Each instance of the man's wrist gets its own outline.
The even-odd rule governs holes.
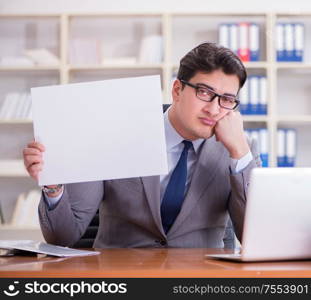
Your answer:
[[[63,189],[63,185],[61,184],[57,184],[59,185],[55,185],[43,186],[42,188],[43,192],[47,194],[49,197],[53,197],[58,196]]]
[[[245,146],[240,146],[239,148],[233,149],[229,151],[230,155],[231,158],[235,159],[239,159],[246,155],[250,150],[249,146],[248,145],[247,143]]]

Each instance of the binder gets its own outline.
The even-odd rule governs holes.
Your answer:
[[[293,58],[294,56],[294,61],[301,62],[303,61],[304,47],[304,24],[302,23],[295,23],[294,26],[294,53]]]
[[[285,61],[294,61],[294,24],[290,23],[288,23],[284,25],[285,27]]]
[[[255,140],[257,143],[257,145],[260,153],[261,146],[261,143],[259,134],[259,130],[257,129],[250,129],[250,134],[251,140]]]
[[[248,114],[249,106],[249,82],[247,79],[239,93],[239,97],[238,97],[240,102],[239,109],[241,114],[245,115]]]
[[[260,144],[259,135],[259,131],[256,129],[250,129],[249,132],[251,139],[256,141],[257,143],[257,145],[260,152]]]
[[[251,76],[249,77],[250,87],[250,105],[249,114],[253,115],[258,113],[259,99],[259,80],[258,76]]]
[[[230,27],[230,25],[228,24],[223,23],[219,25],[219,44],[224,47],[229,48],[230,48],[229,37],[230,31],[229,33]]]
[[[261,128],[257,131],[259,131],[260,149],[260,157],[262,161],[262,167],[268,167],[268,133],[266,128]]]
[[[236,54],[238,54],[238,28],[237,24],[233,24],[235,23],[231,24],[230,25],[229,43],[230,47],[229,48]]]
[[[284,167],[286,166],[286,162],[285,143],[285,130],[283,129],[278,129],[277,134],[277,163],[278,167]]]
[[[249,29],[249,43],[250,57],[250,61],[259,61],[260,54],[259,47],[259,25],[254,23],[251,23]]]
[[[257,113],[261,115],[266,115],[267,113],[267,79],[265,76],[261,76],[258,78],[259,82],[259,100],[258,111]]]
[[[295,166],[296,152],[296,131],[293,129],[287,129],[286,132],[286,150],[285,154],[286,160],[286,166],[289,167],[293,167]]]
[[[241,60],[245,62],[246,62],[250,61],[250,57],[249,40],[249,24],[244,22],[238,24],[239,39],[238,54]]]
[[[278,62],[282,62],[285,61],[285,41],[284,24],[280,23],[279,22],[276,26],[276,52],[277,60]]]

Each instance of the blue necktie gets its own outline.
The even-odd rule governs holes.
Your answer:
[[[162,224],[165,231],[167,233],[174,222],[181,208],[184,197],[187,175],[187,161],[188,151],[192,146],[192,142],[184,140],[184,148],[179,160],[171,176],[168,184],[165,191],[162,202],[161,207],[161,212]]]

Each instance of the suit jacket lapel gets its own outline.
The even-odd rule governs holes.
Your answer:
[[[194,172],[192,177],[190,186],[185,198],[180,212],[171,228],[168,233],[170,235],[174,234],[174,233],[190,213],[193,208],[197,203],[206,188],[210,183],[213,179],[219,165],[219,161],[225,153],[225,149],[221,143],[215,141],[215,135],[204,142],[197,161]]]
[[[149,204],[150,209],[153,216],[154,220],[162,235],[165,236],[165,235],[162,224],[160,210],[161,201],[160,200],[160,176],[150,176],[146,177],[141,177],[143,184],[147,200]]]

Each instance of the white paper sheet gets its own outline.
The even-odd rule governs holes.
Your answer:
[[[5,249],[21,250],[26,251],[32,253],[44,254],[49,255],[61,257],[70,257],[79,256],[96,255],[101,252],[96,251],[91,251],[81,250],[65,247],[58,246],[46,243],[29,240],[0,240],[0,248]]]
[[[33,123],[35,139],[45,145],[46,149],[43,155],[44,164],[43,169],[39,176],[39,185],[48,185],[62,183],[84,182],[101,180],[166,174],[168,171],[162,105],[162,96],[159,75],[148,76],[109,80],[75,84],[32,88]]]

